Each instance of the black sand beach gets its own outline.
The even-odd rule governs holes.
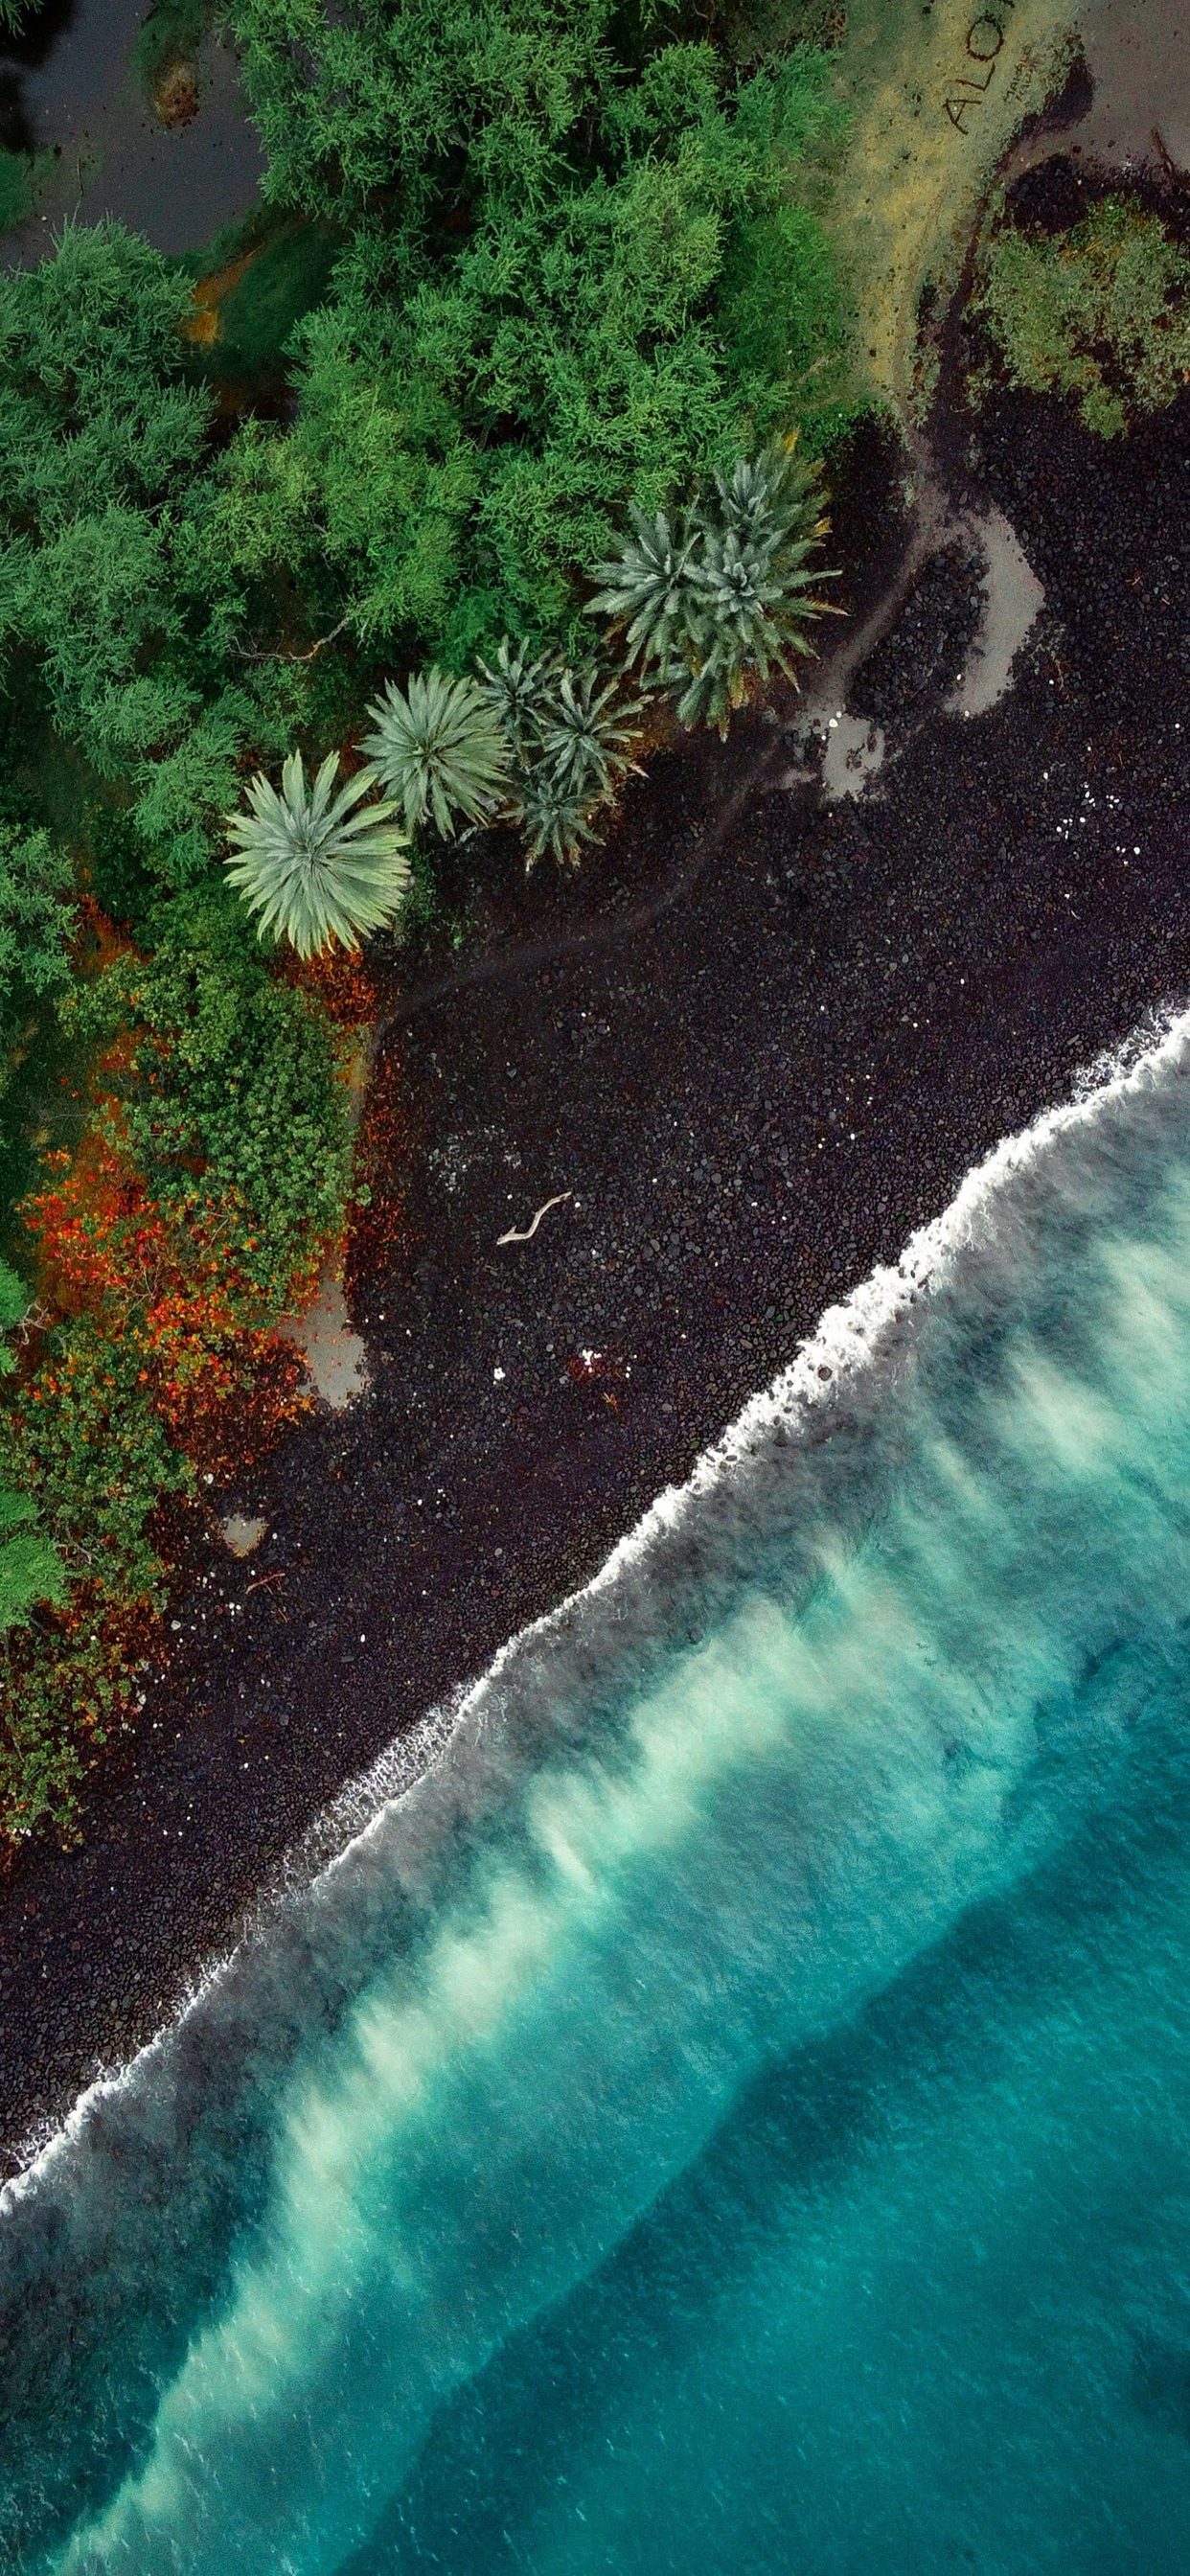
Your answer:
[[[1190,985],[1190,632],[1185,615],[1190,394],[1162,421],[1106,448],[1057,406],[1006,400],[955,436],[973,487],[1000,503],[1045,588],[1047,604],[1004,701],[975,721],[942,713],[974,618],[969,574],[933,572],[853,693],[887,725],[888,759],[872,794],[818,811],[762,723],[658,762],[627,800],[619,838],[572,888],[493,874],[481,939],[520,942],[599,913],[632,912],[681,865],[729,784],[769,744],[770,776],[688,893],[647,926],[522,974],[498,974],[397,1025],[380,1056],[366,1116],[378,1174],[348,1283],[373,1376],[372,1396],[342,1416],[313,1417],[228,1501],[266,1517],[268,1538],[240,1564],[213,1535],[172,1615],[173,1668],[150,1693],[138,1733],[90,1786],[80,1850],[30,1849],[0,1884],[0,2132],[11,2146],[150,2034],[323,1803],[421,1711],[480,1670],[504,1638],[594,1571],[611,1544],[786,1359],[821,1311],[944,1205],[972,1160],[1068,1091],[1076,1070]],[[862,605],[882,578],[861,537],[885,522],[885,464],[869,438],[838,508],[836,547]],[[530,1243],[497,1248],[498,1235],[565,1191]]]

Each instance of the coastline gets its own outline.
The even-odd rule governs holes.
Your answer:
[[[756,801],[691,892],[631,945],[559,957],[525,980],[463,990],[404,1030],[378,1062],[367,1117],[374,1146],[398,1130],[413,1140],[390,1179],[401,1223],[380,1197],[358,1246],[351,1300],[373,1367],[373,1398],[344,1416],[312,1418],[236,1495],[271,1524],[257,1556],[232,1566],[213,1541],[178,1609],[180,1649],[124,1757],[95,1779],[80,1851],[30,1850],[0,1885],[0,2102],[9,2143],[63,2109],[92,2074],[148,2038],[296,1839],[393,1736],[485,1667],[503,1642],[594,1573],[616,1540],[781,1367],[821,1314],[945,1206],[974,1162],[1069,1092],[1076,1071],[1190,986],[1190,899],[1183,855],[1190,812],[1190,726],[1177,570],[1159,595],[1152,567],[1173,557],[1190,422],[1186,402],[1114,453],[1051,407],[1006,402],[982,424],[986,489],[1005,511],[1047,588],[1048,608],[1008,697],[969,727],[940,711],[956,672],[931,665],[930,619],[909,620],[882,653],[908,713],[873,796],[806,817],[803,797],[777,785]],[[657,764],[601,874],[626,910],[699,829],[705,770],[694,758]],[[498,1249],[498,1234],[568,1188],[574,1197],[527,1245]],[[956,605],[940,594],[937,632],[952,646]]]

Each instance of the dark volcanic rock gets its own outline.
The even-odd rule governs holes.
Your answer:
[[[984,560],[977,547],[956,542],[929,563],[896,623],[861,672],[850,695],[849,709],[891,728],[917,717],[930,702],[940,709],[960,679],[982,615]]]

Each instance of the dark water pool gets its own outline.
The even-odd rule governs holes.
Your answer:
[[[21,40],[0,53],[0,138],[11,148],[56,155],[55,167],[39,190],[35,212],[0,245],[0,256],[9,264],[26,264],[41,256],[50,235],[67,215],[77,213],[89,221],[116,216],[171,255],[198,248],[226,223],[249,210],[258,195],[264,158],[247,115],[231,43],[213,34],[204,43],[200,65],[198,113],[188,127],[170,132],[159,122],[132,63],[133,45],[146,13],[144,0],[51,0]]]

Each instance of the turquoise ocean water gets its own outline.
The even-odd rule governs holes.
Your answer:
[[[467,1703],[438,1767],[280,1908],[149,2055],[87,2101],[0,2209],[0,2564],[36,2576],[423,2576],[669,2576],[1190,2572],[1190,1029],[1180,1024],[1081,1102],[1000,1151],[898,1267],[866,1284],[679,1494],[665,1497],[591,1590],[513,1645]]]

